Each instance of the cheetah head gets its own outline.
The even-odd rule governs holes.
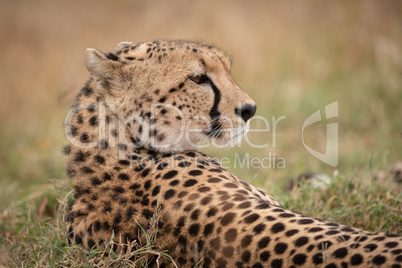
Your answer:
[[[231,63],[228,57],[222,52],[213,46],[192,42],[180,41],[160,41],[141,43],[122,42],[116,46],[113,53],[106,53],[93,49],[87,49],[85,56],[87,68],[96,82],[97,91],[104,97],[105,106],[119,118],[120,126],[124,126],[125,131],[130,136],[134,146],[142,146],[163,152],[173,152],[194,149],[201,143],[211,143],[222,146],[232,146],[237,143],[248,130],[249,119],[255,114],[256,106],[253,100],[238,86],[230,75]]]

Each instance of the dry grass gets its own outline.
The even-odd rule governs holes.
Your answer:
[[[83,61],[83,52],[88,46],[108,51],[117,43],[124,40],[139,41],[161,38],[184,38],[205,40],[228,50],[234,57],[233,75],[237,81],[257,102],[258,114],[268,118],[286,116],[277,126],[277,145],[273,147],[273,133],[254,133],[253,140],[259,143],[268,143],[269,147],[261,149],[244,146],[228,150],[206,150],[212,155],[231,158],[231,171],[256,185],[265,188],[287,206],[313,216],[321,217],[370,230],[402,233],[401,185],[394,182],[393,177],[386,173],[391,165],[402,160],[402,26],[400,22],[402,7],[401,1],[373,1],[324,3],[320,1],[311,1],[307,3],[263,1],[158,1],[152,2],[130,1],[16,1],[6,0],[0,2],[0,125],[0,265],[15,266],[96,266],[109,265],[122,266],[130,264],[125,256],[101,255],[108,251],[84,252],[81,248],[66,245],[59,209],[66,202],[61,200],[72,188],[64,172],[65,160],[60,149],[66,143],[62,126],[73,97],[88,77]],[[339,100],[339,164],[335,169],[317,160],[305,150],[301,141],[301,125],[309,115],[335,100]],[[282,190],[287,181],[303,172],[326,173],[335,179],[327,190],[313,189],[304,186],[290,192]],[[286,160],[286,169],[239,168],[234,166],[234,154],[243,155],[247,152],[253,157],[263,157],[273,152]],[[310,129],[308,144],[320,149],[325,138],[325,121]],[[152,255],[155,247],[142,249]],[[375,176],[379,170],[385,171],[385,176]]]

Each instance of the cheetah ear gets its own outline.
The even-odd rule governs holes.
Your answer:
[[[93,48],[88,48],[85,52],[85,58],[86,66],[91,75],[99,79],[104,79],[111,78],[116,71],[117,68],[121,66],[121,63],[117,61],[118,57],[113,54],[106,54],[97,50]]]
[[[121,91],[124,87],[122,73],[120,71],[123,64],[118,61],[118,57],[111,53],[106,54],[97,50],[92,48],[88,48],[85,52],[85,58],[86,66],[90,73],[93,79],[95,79],[97,85],[96,88],[102,95],[107,96],[113,96],[117,92]]]

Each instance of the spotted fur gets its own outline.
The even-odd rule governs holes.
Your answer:
[[[198,263],[204,267],[402,267],[402,238],[383,233],[371,233],[320,219],[307,217],[299,213],[286,209],[264,192],[243,181],[223,168],[210,157],[196,150],[197,145],[203,142],[226,144],[237,142],[247,130],[247,123],[255,111],[255,104],[238,86],[230,76],[231,62],[225,54],[215,47],[188,41],[156,41],[143,43],[124,42],[117,45],[113,53],[103,53],[91,48],[86,51],[86,65],[92,77],[78,95],[74,105],[66,120],[67,135],[70,142],[66,150],[69,155],[68,173],[74,183],[74,199],[71,203],[67,219],[67,234],[71,242],[81,244],[86,248],[100,247],[114,235],[115,242],[145,241],[140,226],[147,229],[157,210],[161,210],[157,225],[157,245],[168,253],[180,267],[193,267]],[[182,137],[180,132],[187,123],[189,126]],[[114,250],[124,250],[123,246]]]

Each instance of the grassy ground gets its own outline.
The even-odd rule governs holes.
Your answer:
[[[193,3],[182,1],[157,2],[121,1],[114,3],[105,1],[67,2],[41,1],[0,1],[0,56],[0,255],[0,265],[15,267],[46,266],[121,266],[133,264],[124,256],[115,256],[106,249],[98,252],[83,252],[80,247],[66,245],[62,219],[65,212],[65,203],[71,189],[71,183],[65,175],[65,159],[60,150],[66,142],[62,126],[73,97],[88,77],[83,62],[83,52],[88,46],[110,51],[116,43],[123,40],[138,41],[160,38],[194,38],[209,41],[228,50],[234,57],[233,76],[258,104],[258,115],[268,118],[271,132],[251,133],[250,139],[256,144],[268,144],[268,147],[258,149],[243,143],[241,148],[219,150],[210,148],[204,151],[221,159],[227,157],[232,172],[259,187],[264,188],[288,208],[316,217],[320,217],[372,231],[384,231],[402,234],[402,187],[389,172],[391,166],[402,160],[402,27],[400,23],[402,5],[397,1],[378,2],[374,1],[356,2],[340,1],[331,5],[316,1],[305,3],[258,1],[249,2],[235,1],[203,1]],[[339,117],[329,122],[339,122],[339,165],[334,168],[316,159],[305,150],[301,138],[302,124],[310,115],[334,101],[339,102]],[[333,180],[326,189],[312,188],[306,183],[290,191],[284,189],[290,180],[305,172],[325,173]],[[326,122],[320,122],[305,131],[306,143],[311,147],[324,151]],[[285,167],[239,166],[235,157],[264,158],[275,153],[276,159],[284,158]],[[157,255],[157,247],[142,245],[137,247],[137,266],[145,266],[145,256]],[[278,123],[274,135],[272,119],[283,116],[287,118]],[[252,128],[263,128],[262,122],[253,121]]]

